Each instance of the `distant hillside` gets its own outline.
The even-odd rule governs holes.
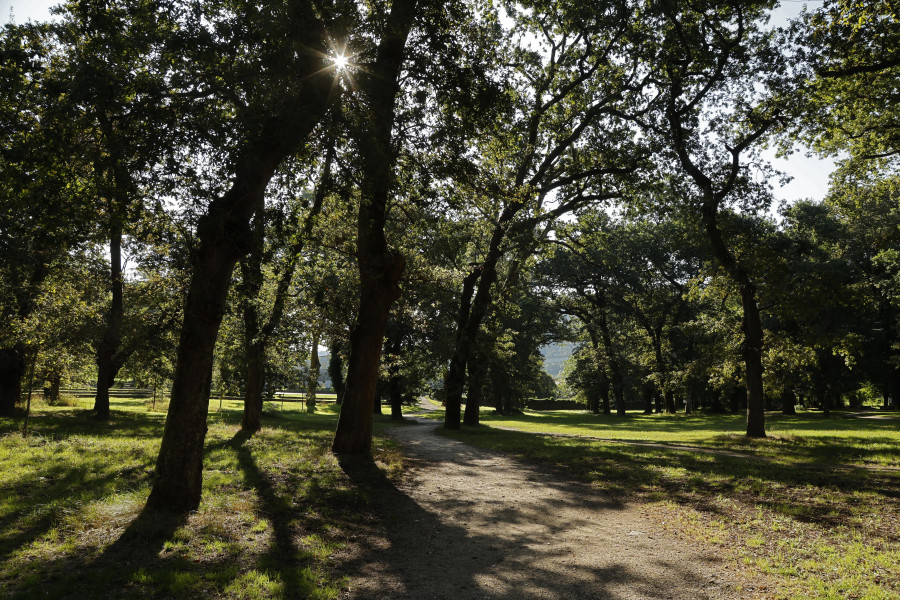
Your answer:
[[[544,358],[544,370],[556,379],[561,372],[565,362],[571,355],[574,350],[575,345],[570,342],[563,342],[565,343],[553,344],[543,347],[540,351]]]

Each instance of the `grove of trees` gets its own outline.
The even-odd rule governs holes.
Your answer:
[[[118,377],[169,390],[168,414],[147,506],[182,512],[200,503],[207,414],[213,392],[243,395],[242,430],[251,435],[260,428],[265,396],[277,389],[309,390],[311,411],[320,369],[326,370],[342,407],[332,448],[337,455],[369,456],[375,412],[389,401],[393,419],[423,394],[444,402],[446,429],[477,424],[482,406],[504,413],[521,410],[526,400],[557,395],[557,384],[542,369],[541,348],[558,341],[576,343],[560,384],[596,413],[746,410],[748,437],[765,437],[765,410],[821,409],[900,401],[900,151],[896,94],[900,70],[900,17],[891,3],[826,0],[788,23],[772,23],[776,1],[614,0],[607,2],[394,0],[390,3],[220,0],[67,0],[49,22],[8,23],[0,40],[0,415],[19,414],[28,389],[44,386],[52,402],[66,382],[90,383],[96,390],[94,417],[110,420],[109,390]],[[765,157],[798,147],[837,160],[826,199],[778,203],[778,174]],[[319,347],[329,348],[330,364],[319,366]]]

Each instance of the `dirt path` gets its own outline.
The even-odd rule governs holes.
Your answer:
[[[511,599],[694,599],[747,598],[753,595],[749,587],[737,592],[737,578],[720,558],[667,535],[634,505],[624,504],[598,490],[564,478],[561,474],[434,434],[434,421],[394,427],[390,434],[402,443],[413,462],[412,474],[400,488],[381,486],[374,508],[387,520],[386,525],[359,532],[352,555],[345,557],[344,569],[350,577],[349,599]]]

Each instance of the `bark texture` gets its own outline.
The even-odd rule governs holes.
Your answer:
[[[740,265],[726,244],[718,225],[718,204],[709,197],[703,206],[702,213],[705,230],[713,250],[713,255],[738,286],[742,309],[742,330],[744,334],[743,354],[747,393],[747,425],[746,436],[751,437],[765,437],[765,411],[762,374],[763,330],[756,295],[756,287],[746,269]]]
[[[279,157],[269,155],[248,162],[227,194],[213,202],[207,214],[201,219],[197,232],[200,243],[193,260],[193,272],[186,302],[168,413],[152,489],[147,503],[150,508],[183,511],[196,509],[200,502],[202,482],[202,462],[215,342],[224,312],[226,299],[234,267],[239,257],[249,249],[250,233],[249,222],[252,214],[262,207],[264,191],[274,171]]]
[[[121,366],[115,358],[121,344],[124,313],[124,290],[121,261],[122,228],[114,219],[110,232],[110,268],[111,302],[107,316],[105,331],[97,350],[96,360],[97,364],[97,379],[95,400],[93,409],[96,419],[107,420],[110,414],[109,391]]]
[[[396,158],[392,140],[396,101],[407,39],[417,16],[417,0],[394,0],[374,62],[370,70],[360,73],[358,82],[366,115],[361,115],[354,134],[362,163],[361,197],[357,221],[358,261],[361,289],[358,319],[351,336],[351,345],[345,394],[332,448],[336,454],[370,456],[375,395],[386,323],[391,306],[400,296],[399,282],[405,267],[405,259],[400,253],[389,248],[385,235],[388,201],[394,182],[393,170]]]
[[[226,298],[234,268],[239,258],[250,249],[250,218],[262,208],[264,192],[278,165],[299,147],[322,118],[328,106],[333,84],[333,72],[322,68],[327,49],[325,28],[309,4],[294,6],[292,18],[297,19],[297,29],[310,51],[299,59],[298,91],[283,100],[263,121],[257,135],[247,141],[236,152],[234,177],[228,190],[210,203],[207,213],[199,221],[197,227],[198,244],[192,259],[192,275],[186,300],[168,413],[150,495],[147,502],[148,508],[182,512],[198,508],[201,498],[203,452],[215,342],[224,312]]]

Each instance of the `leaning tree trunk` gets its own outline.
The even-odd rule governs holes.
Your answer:
[[[226,298],[235,265],[248,248],[250,236],[249,222],[253,213],[262,208],[264,191],[274,172],[279,157],[269,155],[247,161],[228,193],[213,202],[198,226],[197,233],[200,242],[193,260],[193,272],[184,310],[185,316],[180,337],[167,417],[152,489],[147,503],[148,507],[180,511],[196,509],[201,499],[203,453],[215,342],[225,309]]]
[[[95,418],[108,421],[110,413],[110,404],[109,391],[119,370],[115,360],[116,354],[121,344],[121,336],[124,313],[123,278],[121,260],[122,228],[113,215],[110,230],[110,280],[112,297],[106,321],[106,328],[96,353],[97,371],[97,379],[94,409]]]
[[[332,449],[337,454],[370,456],[375,389],[377,382],[386,323],[391,306],[400,296],[399,282],[405,266],[405,258],[388,247],[385,235],[387,203],[393,187],[395,156],[392,138],[400,74],[405,57],[406,42],[416,16],[417,0],[394,0],[373,65],[357,77],[357,84],[362,93],[367,114],[362,116],[354,133],[362,161],[361,194],[357,223],[358,263],[361,290],[357,322],[351,335],[351,346],[346,389]]]
[[[292,2],[291,7],[292,27],[305,50],[296,56],[297,86],[271,102],[270,116],[260,120],[254,136],[237,149],[234,174],[227,192],[211,202],[207,212],[197,223],[197,248],[192,257],[192,274],[184,309],[184,320],[180,335],[168,413],[147,508],[180,511],[195,510],[201,500],[203,454],[215,342],[224,312],[226,299],[235,263],[249,248],[251,216],[263,207],[264,192],[279,164],[297,149],[321,120],[331,100],[334,87],[334,70],[324,69],[328,46],[326,29],[309,2]]]
[[[263,392],[265,385],[266,353],[275,330],[281,322],[290,286],[293,280],[298,260],[323,205],[325,197],[331,189],[332,184],[331,167],[335,153],[333,138],[327,146],[323,168],[314,196],[313,204],[305,219],[304,226],[286,252],[288,257],[277,284],[268,319],[263,324],[257,304],[263,285],[262,263],[265,246],[265,222],[261,214],[256,217],[252,232],[252,249],[240,263],[243,282],[242,297],[245,329],[244,334],[247,359],[247,384],[245,390],[242,430],[251,434],[260,429],[263,404]]]

